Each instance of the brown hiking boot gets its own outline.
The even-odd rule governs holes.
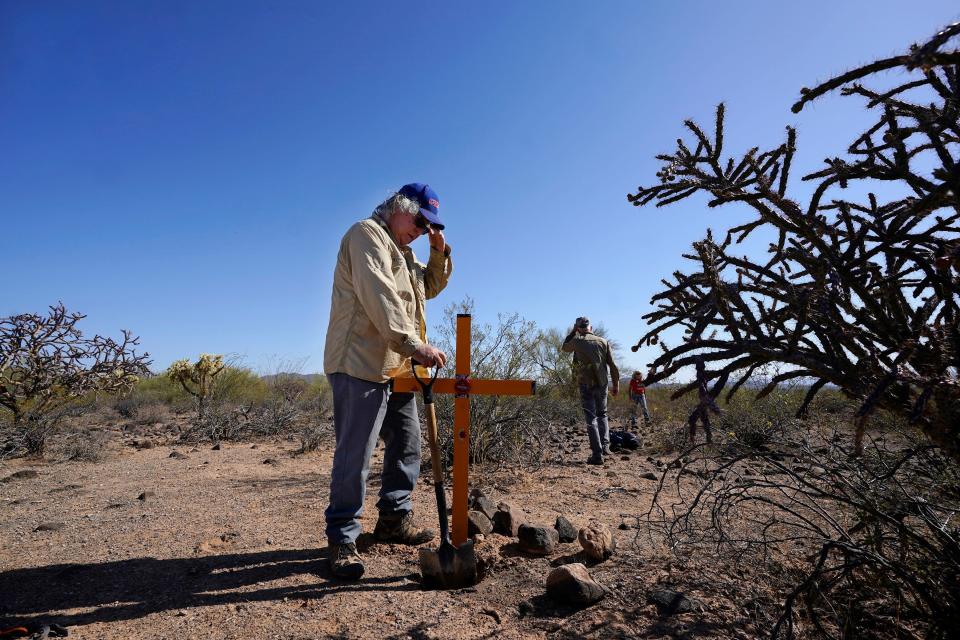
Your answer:
[[[343,544],[329,544],[328,549],[328,561],[331,573],[338,578],[348,580],[354,580],[358,579],[363,575],[365,568],[357,550],[355,543],[345,543]]]
[[[436,533],[429,529],[420,529],[414,524],[412,511],[404,514],[392,515],[380,515],[375,527],[374,536],[379,542],[396,543],[411,545],[417,545],[427,543],[434,539]]]

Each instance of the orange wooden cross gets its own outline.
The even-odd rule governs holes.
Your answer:
[[[438,378],[433,385],[433,393],[455,393],[454,435],[454,460],[452,498],[452,528],[451,537],[453,544],[459,546],[467,539],[468,471],[470,432],[470,395],[505,395],[526,396],[535,394],[535,381],[529,380],[470,379],[471,331],[471,314],[457,314],[456,345],[455,378]],[[393,390],[397,392],[415,392],[420,390],[420,386],[412,376],[394,379]]]

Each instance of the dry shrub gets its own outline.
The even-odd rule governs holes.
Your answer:
[[[138,425],[145,426],[166,422],[169,418],[169,411],[167,407],[160,403],[151,402],[143,405],[139,409],[136,417],[133,422]]]
[[[108,434],[96,429],[76,429],[65,433],[54,441],[52,445],[54,459],[66,461],[99,462],[103,459],[109,440]]]
[[[299,438],[301,445],[297,453],[303,454],[323,448],[333,449],[335,441],[335,436],[332,424],[324,424],[316,422],[310,422],[302,427],[299,433]]]
[[[541,385],[534,397],[494,396],[472,396],[470,402],[470,463],[494,469],[504,464],[536,466],[560,457],[559,444],[562,440],[557,428],[579,413],[579,405],[567,391],[568,383],[559,372],[563,364],[560,358],[553,358],[554,366],[546,367],[543,358],[551,354],[560,354],[560,332],[539,332],[535,324],[515,314],[499,315],[495,324],[473,322],[471,326],[471,377],[486,379],[537,379],[541,373],[548,382],[556,378],[558,382]],[[473,300],[467,298],[461,302],[447,306],[435,343],[450,356],[447,365],[440,377],[453,377],[457,314],[473,312]],[[454,402],[451,396],[439,393],[435,398],[441,449],[448,465],[452,457]]]
[[[948,637],[960,622],[960,465],[937,448],[921,440],[917,432],[890,432],[884,437],[866,441],[863,456],[855,455],[848,438],[828,428],[833,418],[813,419],[815,427],[801,433],[776,432],[761,449],[731,440],[721,447],[698,446],[685,450],[665,472],[646,518],[652,533],[662,538],[679,557],[721,555],[734,561],[734,566],[768,567],[765,579],[782,596],[782,607],[771,623],[771,637]]]

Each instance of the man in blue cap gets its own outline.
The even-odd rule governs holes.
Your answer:
[[[412,360],[427,366],[443,366],[447,355],[426,341],[425,301],[438,295],[445,287],[452,271],[451,250],[445,240],[437,193],[425,183],[407,184],[377,207],[372,216],[353,225],[342,238],[335,271],[330,316],[325,345],[324,369],[333,392],[336,443],[330,489],[330,502],[325,512],[329,567],[336,578],[359,579],[365,569],[354,542],[362,530],[359,518],[362,513],[370,458],[380,436],[385,444],[378,508],[379,516],[374,532],[376,539],[384,543],[423,544],[433,539],[434,532],[416,527],[413,519],[411,495],[419,475],[421,454],[420,424],[413,393],[392,393],[390,382],[395,376],[409,371]],[[429,236],[430,256],[426,264],[418,262],[409,245],[423,234]]]

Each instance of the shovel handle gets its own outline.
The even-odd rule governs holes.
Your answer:
[[[442,461],[438,440],[435,411],[433,403],[425,403],[428,438],[431,454],[431,466],[437,503],[441,542],[449,542],[450,538],[445,489],[444,486]]]
[[[426,420],[427,428],[427,438],[430,449],[432,474],[435,484],[443,484],[443,472],[441,460],[441,455],[438,440],[438,434],[435,411],[433,403],[425,403]]]
[[[446,495],[443,480],[443,470],[439,442],[437,423],[432,391],[432,387],[439,372],[439,367],[435,368],[429,381],[420,378],[416,371],[416,365],[413,365],[413,375],[423,390],[424,408],[426,413],[427,437],[431,455],[431,466],[438,509],[441,542],[449,542],[449,526],[447,514]]]
[[[441,462],[437,424],[432,391],[432,387],[439,372],[439,367],[434,368],[432,375],[428,381],[418,376],[415,362],[412,368],[414,377],[422,388],[427,427],[427,437],[431,455],[431,466],[435,485],[442,485],[443,479],[443,471]]]

